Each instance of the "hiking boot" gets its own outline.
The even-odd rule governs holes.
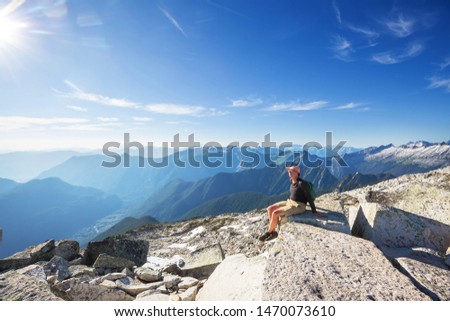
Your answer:
[[[270,236],[271,233],[270,232],[266,232],[258,238],[260,241],[265,241],[266,238]]]
[[[278,237],[278,233],[275,231],[273,231],[273,232],[269,234],[269,235],[264,241],[266,242],[274,239]]]

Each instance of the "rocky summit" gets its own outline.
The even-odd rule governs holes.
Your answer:
[[[268,242],[259,242],[258,237],[268,228],[266,209],[255,210],[245,213],[235,213],[163,224],[151,224],[102,241],[91,242],[85,249],[80,249],[77,242],[69,240],[58,241],[50,240],[0,260],[0,300],[118,300],[129,301],[258,300],[407,300],[418,301],[450,299],[450,167],[421,174],[407,175],[343,193],[325,194],[316,199],[316,206],[325,217],[316,216],[310,212],[282,219],[278,227],[278,238]]]

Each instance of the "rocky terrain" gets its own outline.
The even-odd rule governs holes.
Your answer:
[[[89,243],[86,249],[80,249],[76,241],[48,241],[0,261],[0,300],[268,300],[450,300],[450,167],[422,174],[408,175],[345,193],[324,194],[315,201],[319,211],[326,214],[325,218],[318,217],[309,212],[282,220],[279,229],[279,238],[262,244],[257,238],[267,227],[267,213],[263,210],[256,210],[242,214],[229,214],[172,223],[148,225],[113,238]]]

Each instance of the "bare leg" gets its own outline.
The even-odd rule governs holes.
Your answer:
[[[267,210],[269,222],[273,219],[272,218],[273,212],[274,212],[282,206],[285,204],[280,204],[276,203],[271,205],[267,208]]]
[[[283,210],[278,210],[273,212],[272,217],[270,221],[269,228],[268,230],[270,233],[274,231],[276,228],[279,222],[280,216],[281,216],[285,213],[284,212]]]

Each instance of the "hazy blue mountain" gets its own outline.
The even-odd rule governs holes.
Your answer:
[[[200,161],[201,166],[197,167],[188,165],[189,154],[187,150],[171,155],[164,159],[154,159],[158,163],[168,162],[168,166],[162,167],[149,166],[147,158],[142,158],[135,156],[130,156],[130,167],[125,168],[123,163],[113,168],[101,167],[103,161],[112,162],[111,158],[103,155],[81,156],[72,157],[63,163],[42,173],[39,178],[57,177],[73,185],[94,187],[120,197],[128,204],[134,204],[144,200],[149,196],[173,180],[180,179],[187,181],[196,181],[203,178],[210,177],[218,173],[226,172],[231,173],[239,170],[243,156],[234,148],[222,150],[224,154],[221,166],[213,167],[205,166],[206,162],[201,160],[207,156],[202,149],[195,149],[194,154],[195,160]],[[187,165],[182,167],[175,164],[175,156]],[[227,157],[232,160],[227,165]],[[141,162],[145,167],[139,167]],[[217,159],[209,158],[212,162]]]
[[[0,154],[0,177],[11,179],[20,182],[25,182],[37,177],[42,172],[64,162],[71,157],[75,155],[81,155],[81,153],[73,151],[40,151],[36,152],[16,152]]]
[[[191,210],[207,202],[220,197],[232,194],[245,192],[258,193],[266,195],[274,195],[285,194],[289,189],[289,182],[287,173],[284,165],[275,167],[265,167],[261,169],[251,169],[235,173],[220,173],[212,177],[200,180],[196,182],[188,182],[181,180],[173,181],[165,186],[148,198],[137,212],[135,216],[148,215],[152,216],[161,221],[170,221],[177,220],[185,216]],[[330,191],[337,185],[337,179],[324,167],[311,168],[303,167],[301,177],[314,183],[316,192],[319,194]]]
[[[6,256],[23,249],[30,245],[39,243],[48,239],[62,239],[70,237],[78,230],[85,226],[92,224],[98,219],[117,210],[121,205],[121,201],[116,196],[108,195],[101,191],[91,188],[72,186],[56,178],[51,178],[40,180],[34,180],[16,187],[8,192],[0,194],[0,224],[3,229],[3,240],[0,244],[0,257]]]
[[[20,184],[12,180],[8,179],[0,178],[0,193],[3,193],[8,191],[14,188]]]
[[[395,176],[389,173],[383,174],[363,174],[356,172],[345,177],[341,180],[336,188],[336,191],[341,192],[350,190],[378,183],[379,182],[390,179],[395,178]]]
[[[153,218],[149,216],[146,216],[138,218],[132,217],[127,217],[122,220],[104,232],[97,235],[92,241],[102,240],[108,237],[116,235],[123,234],[133,229],[135,229],[145,225],[155,224],[159,222]]]

